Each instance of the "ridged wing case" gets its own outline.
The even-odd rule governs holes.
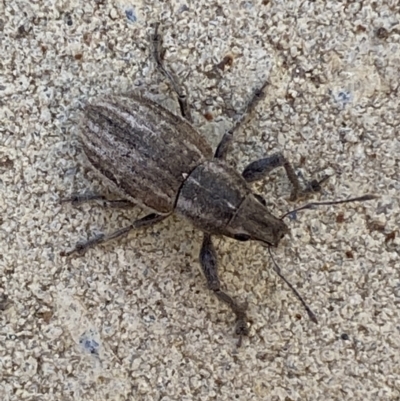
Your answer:
[[[142,96],[134,95],[127,97],[108,97],[86,106],[81,133],[81,140],[85,154],[95,169],[114,184],[119,193],[135,203],[146,207],[160,214],[167,214],[173,211],[178,192],[183,182],[195,167],[213,156],[211,147],[190,123],[156,103]]]

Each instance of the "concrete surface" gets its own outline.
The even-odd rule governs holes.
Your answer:
[[[0,209],[0,399],[5,400],[282,400],[400,400],[399,161],[400,95],[400,17],[398,1],[204,1],[40,1],[6,1],[0,2]],[[271,82],[266,97],[242,131],[238,133],[230,161],[240,169],[255,158],[281,150],[307,178],[332,174],[317,200],[339,199],[371,192],[380,195],[379,200],[299,212],[296,220],[287,220],[292,232],[274,253],[278,263],[318,316],[319,326],[310,322],[296,298],[272,271],[268,252],[261,245],[216,238],[222,280],[228,291],[249,304],[252,332],[237,350],[233,315],[208,292],[197,262],[202,235],[176,216],[146,231],[134,232],[127,238],[92,249],[83,256],[61,257],[60,252],[70,249],[79,241],[126,225],[145,210],[110,210],[91,204],[74,207],[59,200],[79,191],[111,193],[84,163],[77,139],[80,111],[87,100],[105,94],[141,90],[176,108],[169,86],[158,73],[150,56],[149,39],[154,21],[162,23],[167,62],[188,88],[196,125],[214,146],[258,87],[267,79]],[[272,211],[279,215],[297,206],[287,201],[291,190],[283,171],[277,171],[253,188],[264,194]],[[234,61],[223,70],[215,67],[229,54]]]

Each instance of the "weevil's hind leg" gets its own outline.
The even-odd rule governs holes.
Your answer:
[[[206,278],[209,290],[212,290],[219,299],[229,305],[236,316],[236,334],[240,336],[248,335],[248,328],[246,320],[246,313],[247,305],[240,305],[230,296],[221,290],[220,281],[218,275],[218,265],[216,252],[212,242],[210,234],[204,233],[203,241],[200,253],[200,263]]]
[[[294,202],[299,196],[314,192],[319,192],[321,189],[321,183],[326,180],[326,177],[320,181],[313,180],[307,184],[306,188],[302,189],[298,178],[290,162],[284,157],[282,153],[275,153],[273,155],[260,159],[249,164],[243,171],[242,175],[247,182],[253,182],[263,178],[273,170],[279,167],[283,167],[293,187],[290,199]]]
[[[224,134],[215,152],[214,157],[221,159],[225,159],[228,153],[230,148],[230,144],[232,143],[233,137],[236,132],[245,123],[256,106],[264,97],[264,91],[266,87],[269,84],[267,80],[262,86],[254,92],[253,96],[245,108],[240,118],[236,122],[232,128]]]
[[[182,116],[190,122],[192,122],[191,115],[186,93],[176,76],[164,66],[163,57],[164,50],[162,44],[162,36],[159,32],[159,24],[156,24],[154,34],[152,35],[153,57],[157,65],[157,67],[163,75],[167,78],[176,94],[177,94],[180,109]]]
[[[160,215],[152,213],[134,222],[128,226],[107,235],[102,234],[95,237],[85,242],[78,243],[72,250],[66,252],[62,252],[62,256],[68,256],[74,253],[84,254],[88,249],[111,240],[122,237],[126,235],[131,231],[141,228],[148,227],[157,223],[163,220],[169,216],[164,215]]]
[[[74,207],[84,203],[94,202],[104,207],[111,208],[131,208],[135,206],[135,204],[127,200],[120,199],[116,200],[110,200],[105,197],[101,195],[92,193],[88,194],[82,193],[84,194],[73,194],[67,198],[63,198],[59,201],[62,203],[71,203]]]

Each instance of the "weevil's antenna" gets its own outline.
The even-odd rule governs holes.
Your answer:
[[[378,198],[378,196],[370,194],[369,194],[359,197],[342,200],[332,201],[316,202],[312,202],[295,209],[286,213],[279,218],[282,219],[295,212],[306,209],[312,209],[316,207],[317,206],[329,205],[333,205],[352,202],[361,202],[376,199]]]
[[[361,202],[376,199],[379,197],[371,194],[368,194],[363,196],[359,197],[352,198],[344,200],[331,201],[319,202],[312,202],[295,209],[286,213],[280,217],[281,220],[286,217],[292,213],[302,210],[307,209],[311,209],[317,206],[329,205],[333,205],[351,202]],[[281,279],[285,282],[300,301],[306,310],[309,317],[314,323],[318,323],[317,319],[315,315],[299,293],[289,281],[282,275],[281,270],[274,258],[270,247],[268,247],[269,253],[273,262],[273,269]]]
[[[280,267],[279,267],[274,258],[271,249],[271,247],[267,247],[270,255],[273,262],[273,268],[274,270],[281,279],[285,282],[300,301],[304,307],[311,321],[312,321],[317,324],[319,324],[315,315],[299,293],[289,281],[282,275]]]

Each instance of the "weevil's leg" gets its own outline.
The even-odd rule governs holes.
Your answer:
[[[110,200],[103,196],[102,195],[90,193],[88,194],[82,193],[84,194],[73,194],[69,197],[60,199],[60,203],[70,203],[74,206],[77,206],[81,204],[91,202],[95,202],[104,207],[115,208],[131,208],[135,206],[132,202],[123,199],[117,200]]]
[[[284,157],[282,153],[276,153],[268,157],[255,161],[251,163],[246,167],[242,173],[242,175],[247,182],[253,182],[259,180],[263,178],[269,173],[273,170],[279,167],[284,167],[287,175],[289,179],[292,184],[293,188],[291,196],[291,200],[295,200],[302,189],[298,178],[293,168],[286,158]]]
[[[218,265],[216,252],[212,242],[210,234],[204,233],[203,241],[200,253],[200,263],[206,278],[209,290],[212,290],[219,299],[229,305],[236,316],[236,334],[240,336],[248,335],[248,329],[246,319],[246,313],[247,305],[240,305],[230,296],[221,290],[220,281],[218,275]]]
[[[158,32],[159,24],[156,24],[154,33],[152,36],[153,53],[153,57],[156,62],[158,68],[163,75],[167,78],[176,94],[177,94],[179,104],[182,116],[189,121],[192,122],[189,105],[185,91],[176,76],[172,72],[165,68],[163,60],[163,54],[164,52],[162,44],[162,35]]]
[[[263,178],[274,169],[279,167],[283,167],[293,187],[290,199],[293,201],[297,199],[301,195],[313,192],[317,192],[321,190],[321,183],[327,179],[325,178],[320,181],[313,180],[307,184],[306,188],[302,189],[298,178],[290,162],[284,157],[282,153],[276,153],[268,157],[260,159],[249,164],[243,171],[242,175],[247,182],[253,182]]]
[[[102,234],[95,237],[85,242],[78,243],[75,248],[67,252],[62,252],[62,256],[68,256],[75,253],[83,254],[88,249],[111,240],[127,235],[131,231],[141,228],[148,227],[157,223],[165,219],[169,215],[160,215],[152,213],[134,222],[128,226],[107,235]]]
[[[268,81],[263,84],[261,88],[257,89],[254,93],[252,98],[247,105],[240,118],[236,122],[232,128],[224,134],[215,152],[214,157],[216,158],[225,159],[229,151],[230,145],[233,139],[233,136],[238,129],[245,123],[256,106],[264,97],[264,90],[269,83]]]

